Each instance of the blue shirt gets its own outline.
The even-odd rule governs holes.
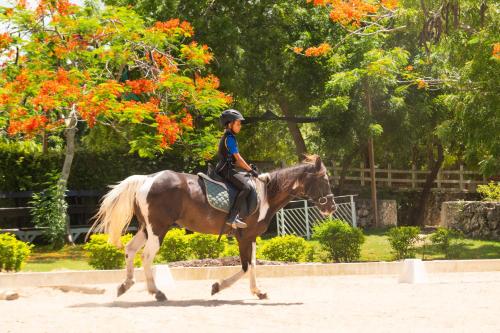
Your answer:
[[[226,146],[229,151],[230,154],[236,154],[239,152],[238,149],[237,142],[235,137],[233,134],[229,134],[226,139]]]

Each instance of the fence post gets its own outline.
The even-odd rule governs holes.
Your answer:
[[[437,188],[441,188],[441,180],[442,176],[441,169],[440,169],[437,174]]]
[[[281,234],[281,229],[280,231],[281,225],[281,221],[280,223],[281,217],[281,212],[283,209],[282,207],[278,212],[276,216],[277,226],[277,235],[280,236]]]
[[[459,181],[459,186],[461,191],[464,191],[464,171],[463,164],[460,164]]]
[[[412,180],[412,188],[415,188],[416,180],[416,167],[413,163],[412,168],[411,174]]]
[[[391,169],[391,165],[389,162],[387,169],[388,169],[387,176],[388,182],[387,180],[388,186],[389,187],[393,186],[392,185],[392,176]]]
[[[306,231],[306,237],[309,241],[310,237],[310,233],[309,218],[308,205],[308,201],[306,200],[304,200],[305,215]]]
[[[365,184],[365,176],[364,163],[362,162],[360,162],[360,171],[361,185],[364,186]]]
[[[352,195],[350,195],[351,212],[352,218],[352,223],[353,227],[357,227],[357,222],[356,211],[355,207],[354,196]]]

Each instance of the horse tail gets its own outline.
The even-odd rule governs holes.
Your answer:
[[[122,246],[120,239],[121,234],[126,230],[132,219],[134,212],[134,206],[136,198],[136,193],[149,176],[141,175],[135,175],[127,178],[116,185],[112,186],[112,188],[102,199],[99,210],[93,218],[94,223],[87,234],[87,238],[91,232],[101,233],[105,233],[109,235],[109,243],[119,247]]]

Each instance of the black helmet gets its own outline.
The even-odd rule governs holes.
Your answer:
[[[224,111],[223,111],[220,116],[220,123],[225,127],[227,123],[237,120],[244,120],[244,118],[239,111],[233,109],[229,109]]]

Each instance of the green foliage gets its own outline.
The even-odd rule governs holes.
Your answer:
[[[22,267],[23,264],[26,259],[31,253],[33,245],[17,240],[13,234],[6,233],[2,233],[0,236],[0,271],[19,271]]]
[[[491,181],[489,184],[485,185],[478,185],[477,190],[477,192],[481,194],[483,198],[484,201],[500,201],[500,182],[494,183],[496,182]]]
[[[188,240],[191,251],[195,257],[199,259],[210,258],[219,258],[224,250],[225,244],[227,241],[226,237],[221,238],[221,242],[217,242],[218,236],[207,234],[195,233],[188,236]]]
[[[330,219],[315,226],[313,230],[313,238],[319,241],[322,246],[326,249],[334,260],[338,262],[350,262],[359,260],[360,256],[361,246],[364,242],[365,239],[362,231],[358,228],[352,227],[343,221],[338,219]]]
[[[388,233],[389,241],[393,251],[397,260],[402,259],[415,257],[416,251],[416,244],[419,239],[420,229],[419,227],[402,226],[404,227],[395,227],[390,229]]]
[[[90,237],[90,241],[84,245],[84,250],[88,251],[89,259],[89,265],[96,269],[122,269],[125,265],[124,249],[120,249],[115,246],[108,243],[108,235],[104,234],[95,234]],[[120,239],[123,245],[127,244],[133,236],[130,234],[125,234]],[[140,266],[140,261],[137,256],[134,259],[134,266]]]
[[[463,239],[463,234],[460,232],[452,229],[442,228],[440,227],[432,234],[430,238],[433,245],[440,251],[444,254],[446,258],[454,258],[458,257],[459,253],[459,248],[461,244],[461,239]]]
[[[186,260],[188,259],[191,253],[191,250],[188,238],[184,229],[175,228],[167,232],[159,251],[159,259],[163,262],[170,262]]]
[[[49,176],[50,182],[45,183],[46,189],[38,193],[34,193],[32,197],[30,213],[32,217],[33,222],[36,227],[43,228],[43,235],[52,246],[56,249],[61,248],[64,244],[64,239],[66,232],[66,212],[68,205],[65,199],[65,194],[64,187],[59,182],[59,176],[57,173]]]
[[[276,261],[295,262],[303,262],[308,260],[311,256],[311,252],[309,249],[309,245],[303,238],[292,235],[286,235],[273,238],[265,242],[262,246],[259,252],[263,259]]]
[[[233,243],[227,242],[225,246],[224,252],[222,253],[222,257],[228,257],[239,256],[239,248],[237,243]]]

